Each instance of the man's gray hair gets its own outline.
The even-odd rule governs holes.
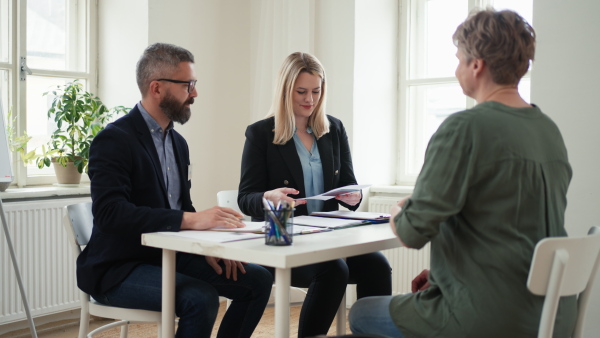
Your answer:
[[[172,44],[162,43],[156,43],[147,47],[138,61],[136,68],[136,78],[138,86],[143,98],[148,90],[150,82],[162,78],[169,78],[174,73],[181,62],[189,62],[194,63],[194,55],[186,49]]]

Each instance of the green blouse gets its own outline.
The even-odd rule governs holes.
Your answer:
[[[525,108],[511,108],[496,102],[484,102],[471,109],[451,115],[445,120],[431,139],[426,152],[425,162],[412,195],[395,219],[397,233],[404,243],[411,248],[420,248],[431,241],[431,254],[430,287],[423,292],[394,296],[390,306],[390,313],[396,324],[406,337],[512,337],[536,337],[544,297],[534,296],[527,290],[526,283],[534,248],[538,241],[549,236],[566,236],[564,221],[567,191],[572,174],[562,136],[554,122],[537,107]],[[575,297],[568,297],[561,300],[554,337],[568,337],[573,330],[576,312]]]

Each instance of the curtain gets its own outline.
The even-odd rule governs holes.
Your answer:
[[[252,72],[251,76],[252,86],[251,107],[252,111],[250,115],[253,122],[260,120],[266,116],[271,105],[274,88],[279,69],[284,59],[290,54],[297,51],[314,53],[314,25],[315,0],[252,0],[252,17],[258,20],[252,23],[251,42],[251,66]]]

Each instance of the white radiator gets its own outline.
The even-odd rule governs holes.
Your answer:
[[[430,246],[428,244],[420,250],[401,248],[392,249],[381,251],[387,257],[389,262],[392,267],[392,290],[393,294],[404,293],[411,292],[411,281],[424,269],[429,268],[430,255]],[[404,196],[373,196],[369,198],[368,211],[389,213],[391,207]]]
[[[75,259],[71,249],[68,245],[62,223],[63,219],[63,207],[69,204],[91,200],[88,198],[71,198],[50,200],[19,202],[4,202],[3,204],[10,233],[30,309],[33,317],[38,317],[79,308],[79,295],[75,280]],[[0,325],[25,320],[26,316],[4,233],[0,228]]]

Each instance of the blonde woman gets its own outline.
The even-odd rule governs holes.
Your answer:
[[[419,249],[431,241],[431,269],[422,271],[412,282],[412,293],[390,297],[373,297],[361,299],[353,305],[349,318],[353,333],[375,333],[389,337],[502,338],[536,337],[544,298],[529,293],[526,284],[535,244],[545,237],[565,236],[564,219],[567,191],[572,173],[563,139],[555,123],[536,106],[525,101],[519,94],[517,84],[527,71],[535,50],[535,31],[523,18],[513,11],[482,10],[474,13],[458,27],[453,37],[457,50],[458,65],[456,75],[463,92],[478,102],[475,107],[449,116],[440,126],[429,142],[424,164],[411,197],[403,200],[392,211],[391,226],[406,247]],[[570,337],[573,331],[576,313],[576,300],[574,296],[561,298],[553,337]]]
[[[242,211],[256,220],[263,220],[263,197],[276,203],[283,201],[292,202],[296,198],[316,195],[335,188],[358,183],[354,176],[350,150],[346,133],[341,121],[324,113],[327,89],[325,72],[318,59],[307,53],[296,52],[288,56],[281,67],[272,106],[268,117],[249,126],[246,131],[246,139],[242,159],[241,179],[239,187],[238,203]],[[333,320],[348,283],[357,283],[357,297],[391,294],[391,269],[385,257],[380,252],[363,255],[296,268],[292,270],[292,286],[308,288],[308,293],[302,307],[299,325],[298,338],[326,334]],[[337,210],[340,204],[352,210],[357,210],[363,196],[357,192],[326,201],[296,201],[296,215],[306,215],[314,211],[326,211]]]

